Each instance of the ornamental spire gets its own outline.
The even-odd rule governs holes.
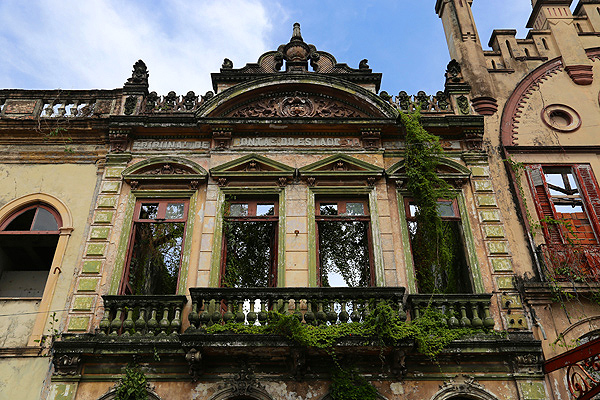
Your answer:
[[[303,41],[301,34],[300,25],[300,24],[296,22],[293,26],[293,34],[291,40],[298,40]]]

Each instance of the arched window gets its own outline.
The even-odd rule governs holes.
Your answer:
[[[542,38],[542,43],[543,45],[545,50],[549,50],[549,48],[547,42],[545,38]]]
[[[528,49],[526,47],[524,50],[526,57],[530,57],[530,53]]]
[[[581,25],[578,23],[575,24],[578,34],[579,33],[583,33],[583,31]]]
[[[496,64],[494,60],[491,60],[492,69],[496,69]]]
[[[42,204],[34,204],[21,209],[15,212],[0,225],[0,297],[42,297],[47,278],[51,267],[59,239],[62,222],[58,212],[49,206]]]

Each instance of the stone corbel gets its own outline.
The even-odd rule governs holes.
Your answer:
[[[473,152],[479,152],[483,150],[483,129],[478,129],[474,130],[465,130],[465,143],[468,151]]]
[[[565,65],[565,70],[574,83],[578,85],[590,85],[593,81],[593,74],[592,65]]]
[[[370,130],[363,130],[361,133],[362,144],[365,149],[374,150],[381,148],[381,134],[380,130],[374,130],[368,129]]]
[[[231,130],[215,129],[212,136],[213,138],[213,148],[216,150],[224,150],[228,149],[231,145],[231,141],[232,135]]]
[[[77,375],[78,371],[81,360],[81,354],[65,354],[53,358],[54,369],[54,373],[58,375]]]
[[[298,380],[302,380],[305,375],[307,371],[306,354],[306,349],[298,349],[296,348],[291,350],[291,367],[292,375]]]
[[[390,372],[398,379],[406,375],[407,369],[405,362],[406,354],[404,350],[398,349],[394,349],[390,355],[391,359],[390,360]]]
[[[193,348],[186,353],[185,358],[189,365],[189,373],[192,378],[192,382],[196,382],[203,373],[204,367],[202,361],[202,352]]]
[[[110,153],[121,153],[127,151],[129,146],[130,140],[130,131],[128,130],[110,129],[109,133]]]

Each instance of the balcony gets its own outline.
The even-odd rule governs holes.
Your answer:
[[[600,245],[555,244],[541,244],[538,249],[538,254],[544,265],[547,279],[556,281],[585,283],[586,282],[600,282]]]
[[[445,320],[449,328],[468,327],[490,329],[494,327],[495,322],[490,313],[491,299],[491,294],[419,294],[409,296],[408,303],[412,319],[417,319],[422,313],[424,309],[429,307],[438,309],[442,313],[448,316]]]

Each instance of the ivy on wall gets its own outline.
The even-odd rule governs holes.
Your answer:
[[[437,170],[440,158],[445,154],[436,136],[427,132],[420,123],[420,114],[418,110],[413,113],[400,112],[399,117],[406,130],[405,170],[407,175],[407,189],[411,192],[416,208],[416,224],[411,233],[411,243],[416,276],[420,293],[457,293],[460,271],[457,271],[457,236],[451,225],[442,220],[438,208],[439,201],[443,199],[453,199],[455,195],[448,184],[438,174]]]

